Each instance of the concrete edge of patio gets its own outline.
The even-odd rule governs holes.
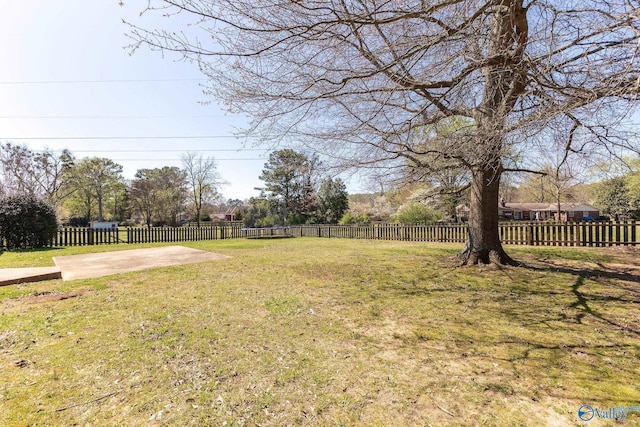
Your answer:
[[[57,267],[35,267],[33,268],[10,268],[0,269],[0,286],[5,286],[17,284],[43,281],[48,280],[62,279],[62,271]]]

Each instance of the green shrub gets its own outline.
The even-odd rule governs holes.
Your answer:
[[[254,225],[256,227],[272,227],[276,225],[280,225],[281,222],[279,216],[273,214],[269,214],[264,217],[257,220]]]
[[[424,224],[433,223],[441,219],[442,219],[442,214],[423,204],[419,203],[408,203],[410,204],[403,205],[396,214],[392,218],[393,222],[404,224],[413,224],[420,223]]]
[[[41,248],[49,245],[57,230],[57,223],[55,211],[49,204],[35,197],[23,195],[3,197],[0,201],[0,243],[4,242],[7,249]]]
[[[346,212],[339,221],[339,225],[366,225],[370,224],[370,219],[368,215],[363,213],[358,214],[354,215],[350,212]]]

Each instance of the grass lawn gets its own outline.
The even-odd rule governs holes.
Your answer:
[[[637,251],[631,249],[507,248],[512,256],[527,263],[528,268],[458,267],[454,258],[460,245],[328,239],[299,238],[276,240],[236,240],[190,243],[184,245],[232,256],[228,259],[78,281],[56,281],[0,287],[0,426],[53,425],[295,425],[328,426],[479,425],[494,426],[585,425],[576,414],[582,403],[595,407],[640,406],[640,270]],[[53,265],[50,257],[92,251],[131,249],[154,245],[121,245],[0,254],[0,268]],[[625,424],[640,425],[640,413],[630,413]],[[612,421],[593,419],[588,426],[617,425]]]

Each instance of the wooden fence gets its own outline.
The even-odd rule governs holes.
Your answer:
[[[71,228],[63,228],[59,229],[56,236],[51,243],[51,246],[76,246],[127,243],[131,244],[136,243],[177,242],[230,239],[243,237],[241,226],[236,224],[229,226],[183,227],[148,227],[111,229]]]
[[[634,221],[622,222],[592,222],[558,223],[535,222],[531,223],[517,222],[504,222],[499,225],[499,234],[502,242],[506,244],[540,246],[582,246],[586,247],[627,246],[638,245],[638,231],[639,225]],[[467,240],[467,224],[403,225],[397,224],[374,224],[366,226],[345,226],[311,225],[291,226],[291,235],[300,236],[331,238],[346,238],[415,241],[463,243]]]
[[[217,226],[195,227],[163,227],[141,228],[126,228],[126,243],[142,243],[165,242],[176,242],[231,239],[243,237],[241,231],[241,227],[237,225],[230,226]]]
[[[178,227],[124,228],[117,230],[95,230],[88,228],[60,228],[50,246],[74,246],[125,243],[184,242],[189,241],[230,239],[286,235],[306,237],[437,242],[464,243],[467,237],[467,224],[404,225],[396,224],[375,224],[364,226],[304,225],[295,225],[284,228],[262,229],[251,229],[243,228],[238,224],[195,227]],[[500,238],[504,244],[542,246],[574,246],[593,247],[616,246],[638,246],[639,225],[634,221],[625,222],[535,223],[513,222],[501,223],[499,227]]]
[[[74,246],[97,245],[122,243],[123,241],[119,232],[118,229],[95,229],[80,227],[67,227],[59,229],[55,237],[51,243],[51,246]]]
[[[275,226],[277,227],[255,228],[241,228],[242,236],[243,237],[251,239],[266,238],[273,238],[292,237],[290,227],[281,227]]]
[[[633,246],[638,245],[638,224],[634,221],[627,221],[623,222],[597,222],[563,223],[532,223],[528,224],[504,223],[500,225],[500,238],[504,244],[543,246],[573,246],[594,247],[617,246]]]
[[[291,226],[291,234],[294,236],[300,236],[330,238],[345,238],[387,240],[464,243],[466,241],[467,231],[466,225],[458,224],[416,225],[386,224],[374,224],[366,226],[345,226],[311,225]]]

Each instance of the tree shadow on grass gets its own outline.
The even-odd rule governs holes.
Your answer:
[[[591,342],[579,344],[573,343],[543,343],[533,340],[525,341],[505,340],[492,343],[494,349],[511,346],[516,346],[511,355],[503,356],[489,354],[485,356],[489,361],[500,361],[507,364],[513,369],[521,369],[525,366],[529,367],[531,375],[546,383],[550,387],[545,393],[551,396],[574,400],[604,402],[618,399],[633,400],[635,393],[627,391],[612,392],[616,385],[635,381],[632,375],[636,361],[637,347],[629,342]],[[562,385],[552,386],[559,381]]]
[[[512,341],[502,340],[491,343],[494,349],[502,346],[513,347],[513,353],[504,360],[515,366],[519,363],[550,367],[548,371],[541,370],[540,375],[546,378],[575,384],[567,389],[558,386],[552,394],[557,397],[605,402],[617,399],[632,399],[634,394],[623,388],[618,389],[616,384],[624,384],[627,380],[625,376],[633,372],[640,347],[634,343],[640,336],[640,323],[634,315],[640,303],[640,271],[633,268],[609,267],[600,264],[596,267],[576,267],[554,263],[546,263],[541,266],[526,266],[530,270],[536,272],[552,272],[571,276],[571,281],[561,290],[527,290],[531,295],[548,293],[554,296],[550,301],[556,301],[556,295],[564,296],[556,306],[548,311],[533,310],[529,312],[514,307],[507,309],[508,315],[526,328],[545,325],[537,332],[550,331],[546,338],[534,335],[527,337],[520,336]],[[596,286],[593,290],[589,289],[590,284],[595,282]],[[597,387],[593,384],[603,384]]]
[[[555,272],[575,276],[575,281],[571,287],[571,292],[576,299],[568,307],[579,311],[575,316],[575,322],[582,325],[584,318],[589,315],[615,328],[640,336],[640,327],[624,325],[592,308],[592,302],[611,303],[640,304],[640,286],[633,286],[634,283],[640,283],[640,273],[635,273],[630,270],[624,271],[615,270],[599,264],[600,269],[586,268],[577,268],[555,264],[546,267],[526,266],[525,268],[534,271],[547,271],[551,269]],[[594,281],[605,287],[624,291],[627,295],[626,297],[607,295],[596,295],[585,292],[584,288],[586,279]]]
[[[555,259],[551,262],[536,260],[526,267],[468,267],[441,269],[419,277],[390,268],[382,284],[375,289],[380,300],[385,294],[389,301],[398,301],[369,324],[369,336],[377,337],[393,328],[394,339],[410,350],[412,356],[437,361],[433,364],[443,372],[454,373],[453,387],[474,391],[473,398],[493,400],[496,395],[511,403],[538,408],[552,401],[561,402],[558,407],[574,416],[580,403],[617,404],[637,402],[638,394],[629,384],[640,380],[636,369],[640,348],[637,342],[640,335],[640,323],[637,317],[640,299],[640,271],[633,262],[626,265],[572,264],[575,260]],[[413,317],[406,317],[411,310],[422,305],[426,310]],[[391,317],[387,323],[378,319],[386,316]],[[454,401],[456,395],[443,393]]]
[[[630,268],[622,269],[622,267],[616,268],[608,267],[601,263],[595,263],[599,268],[581,267],[579,268],[556,262],[552,262],[548,261],[539,261],[542,266],[537,266],[529,264],[522,264],[521,268],[524,268],[531,271],[542,272],[555,272],[564,273],[591,279],[602,283],[603,279],[632,283],[640,283],[640,269],[634,268]],[[640,294],[640,287],[622,286],[618,287],[635,293]]]

